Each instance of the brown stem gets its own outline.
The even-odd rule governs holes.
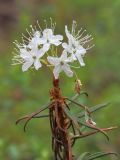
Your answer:
[[[52,134],[52,147],[54,152],[55,158],[55,160],[73,160],[72,155],[72,145],[71,147],[72,142],[70,137],[68,133],[68,124],[66,115],[64,111],[63,107],[67,107],[64,104],[64,99],[61,95],[59,85],[59,80],[54,80],[53,83],[54,88],[52,89],[50,93],[51,97],[52,103],[51,107],[49,108],[50,122]]]

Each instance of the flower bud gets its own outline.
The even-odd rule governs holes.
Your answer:
[[[80,92],[82,84],[80,80],[81,79],[77,79],[75,82],[75,90],[79,95],[80,93]]]

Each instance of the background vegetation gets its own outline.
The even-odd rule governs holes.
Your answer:
[[[18,1],[12,0],[0,0],[0,160],[53,160],[51,148],[51,135],[49,126],[49,122],[47,119],[43,120],[38,119],[32,121],[29,125],[28,131],[24,133],[22,128],[22,124],[19,126],[15,126],[15,121],[19,117],[37,110],[40,106],[49,101],[49,91],[52,86],[52,81],[51,76],[48,70],[44,69],[37,72],[31,71],[23,73],[21,70],[21,66],[11,66],[12,52],[14,46],[11,42],[15,39],[20,39],[22,32],[26,33],[25,30],[31,24],[35,24],[38,19],[42,25],[44,19],[48,20],[51,16],[57,23],[56,32],[64,33],[64,25],[67,24],[71,25],[73,18],[77,21],[81,27],[86,28],[88,32],[93,34],[95,46],[85,58],[86,65],[87,66],[78,70],[78,74],[83,84],[83,90],[87,91],[89,95],[89,99],[83,98],[80,99],[81,103],[87,104],[90,106],[110,100],[112,102],[110,106],[102,111],[101,111],[94,116],[94,119],[99,126],[104,126],[119,125],[120,115],[120,70],[119,72],[120,64],[120,46],[119,42],[120,34],[120,0],[64,0],[22,0]],[[120,152],[120,142],[119,129],[108,134],[111,137],[109,142],[100,134],[78,141],[74,149],[76,156],[83,152],[88,151],[93,152],[101,150]],[[69,79],[63,75],[61,78],[61,86],[64,95],[71,96],[73,95],[74,78]],[[110,158],[103,158],[106,160],[115,160],[115,156]]]

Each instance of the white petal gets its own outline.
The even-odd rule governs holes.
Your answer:
[[[55,35],[56,40],[62,41],[63,40],[63,36],[61,35]]]
[[[59,35],[53,35],[49,37],[49,39],[50,43],[56,45],[57,46],[61,44],[62,42],[61,41],[63,38],[63,36]]]
[[[74,38],[74,44],[76,47],[80,47],[78,46],[82,47],[80,44],[80,42]]]
[[[63,48],[69,53],[73,53],[72,52],[71,46],[66,43],[62,43]]]
[[[79,46],[79,48],[77,50],[78,54],[82,54],[80,55],[84,56],[86,52],[86,49],[81,46]]]
[[[22,70],[23,72],[28,70],[28,69],[33,63],[33,61],[26,61],[22,66]]]
[[[77,50],[77,48],[79,47],[79,41],[76,40],[75,37],[71,34],[68,29],[67,26],[65,26],[65,32],[66,32],[66,35],[68,39],[68,46],[65,45],[62,46],[65,47],[67,51],[69,49],[69,53],[72,53],[74,49],[75,50],[76,49]],[[68,47],[69,46],[69,47]],[[74,47],[73,46],[74,46]]]
[[[53,71],[53,72],[55,79],[58,79],[59,75],[59,74],[62,70],[61,66],[60,65],[56,65]]]
[[[59,46],[62,42],[58,41],[55,41],[51,43],[55,45],[55,46]]]
[[[68,58],[70,63],[71,62],[78,60],[77,59],[76,57],[75,54],[70,54],[72,55]]]
[[[27,47],[31,49],[34,45],[33,39],[31,42],[30,41]]]
[[[52,29],[45,29],[43,32],[43,37],[46,38],[47,38],[53,35],[53,33]]]
[[[70,47],[73,43],[74,44],[75,39],[71,33],[69,31],[66,25],[65,27],[65,32],[68,39],[68,40]]]
[[[81,66],[85,66],[85,64],[83,60],[83,58],[80,54],[76,54],[76,56]]]
[[[66,43],[62,43],[62,46],[66,51],[69,47],[70,46]]]
[[[59,64],[60,64],[60,62],[59,58],[48,56],[47,59],[49,63],[55,66]]]
[[[41,34],[40,31],[35,31],[34,36],[35,37],[40,37]]]
[[[69,64],[68,66],[68,64],[64,64],[62,67],[62,68],[66,74],[67,76],[72,77],[73,75],[72,69],[71,71]]]
[[[69,31],[68,30],[67,24],[65,27],[65,32],[68,39],[71,39],[71,35]]]
[[[67,52],[64,50],[62,53],[62,54],[60,58],[62,61],[63,61],[67,60]]]
[[[39,44],[43,44],[47,43],[47,39],[43,37],[39,39]]]
[[[67,43],[62,43],[62,47],[65,49],[67,49],[68,45]]]
[[[44,56],[45,52],[46,54],[46,49],[45,48],[41,48],[40,51],[39,49],[36,55],[37,58],[42,58],[40,57]]]
[[[38,47],[36,48],[32,48],[31,53],[32,56],[36,56],[37,58],[41,58],[49,49],[50,48],[50,44],[48,42],[46,45],[45,43],[41,49],[38,49]]]
[[[29,43],[27,47],[32,49],[33,48],[37,48],[39,44],[43,44],[41,43],[40,42],[40,38],[37,36],[36,36],[32,38]]]
[[[46,43],[45,45],[44,43],[42,50],[43,48],[43,51],[47,52],[50,48],[50,43]]]
[[[23,58],[29,57],[29,53],[25,48],[23,49],[24,48],[20,49],[20,57]]]
[[[35,69],[37,70],[42,66],[39,60],[40,59],[36,59],[34,62]]]
[[[37,50],[36,55],[36,57],[41,58],[43,56],[44,56],[45,53],[49,50],[50,46],[50,44],[48,43],[46,44],[44,44],[42,48]]]
[[[52,37],[51,36],[49,40],[50,44],[52,44],[56,46],[60,45],[62,42],[58,40],[53,36]]]
[[[20,53],[20,57],[24,59],[26,61],[32,61],[33,58],[32,57],[31,53],[27,51],[26,52],[22,52]]]

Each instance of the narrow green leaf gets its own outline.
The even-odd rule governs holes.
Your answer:
[[[40,115],[32,117],[35,119],[36,118],[48,118],[49,116],[49,114],[45,115]]]
[[[85,113],[85,119],[87,122],[90,118],[90,117],[87,112],[86,110]]]
[[[105,132],[96,127],[93,127],[89,125],[82,121],[79,120],[81,119],[79,119],[70,113],[70,111],[66,108],[64,108],[64,110],[66,114],[74,123],[76,127],[76,128],[80,130],[81,129],[77,127],[79,127],[78,124],[79,124],[88,128],[99,131],[101,133],[107,138],[108,141],[109,139],[109,138]]]
[[[86,129],[86,126],[82,126],[80,129],[81,133],[82,132]]]
[[[79,121],[80,124],[94,130],[96,130],[103,134],[107,139],[108,141],[109,139],[109,138],[107,134],[103,131],[96,127],[93,127],[87,124],[82,121]]]
[[[71,113],[67,108],[64,108],[64,110],[66,114],[75,124],[78,123],[81,125],[94,130],[99,130],[97,129],[96,128],[89,125],[82,121],[81,121],[73,115]],[[104,134],[104,133],[103,132],[103,134]]]
[[[103,108],[109,106],[107,105],[111,103],[109,102],[108,102],[94,106],[89,109],[91,113],[92,113]],[[82,113],[81,111],[78,115],[79,119],[80,118],[84,117],[85,113],[84,110]]]
[[[91,155],[87,157],[87,160],[92,160],[106,156],[113,154],[113,155],[118,156],[116,153],[112,152],[98,152],[96,153]]]
[[[87,156],[91,153],[87,152],[84,152],[84,153],[80,155],[77,159],[78,160],[87,160],[86,157]]]
[[[81,96],[83,94],[87,96],[85,97],[88,97],[88,93],[85,91],[81,91],[80,94]]]
[[[79,120],[78,118],[77,118],[73,115],[71,113],[67,108],[64,108],[64,111],[69,118],[70,119],[72,120],[77,130],[80,131]]]
[[[74,117],[75,118],[67,108],[64,108],[64,110],[67,116],[68,116],[72,121]]]
[[[87,96],[85,97],[88,97],[88,93],[84,91],[81,91],[80,94],[76,93],[78,94],[74,94],[76,95],[72,97],[71,100],[75,100],[79,98],[79,96],[83,95],[83,94]],[[66,103],[69,105],[70,105],[73,103],[71,102]]]

